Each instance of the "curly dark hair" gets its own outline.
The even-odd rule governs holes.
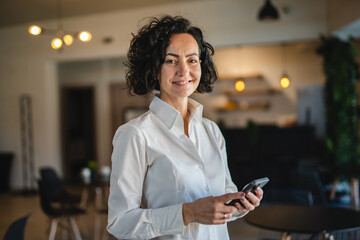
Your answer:
[[[156,18],[151,18],[149,24],[145,25],[139,30],[138,34],[133,36],[127,56],[127,61],[124,66],[128,67],[126,74],[126,79],[130,94],[134,93],[140,95],[144,95],[156,90],[160,90],[158,78],[158,74],[165,59],[165,53],[166,49],[169,45],[169,40],[172,34],[187,33],[193,36],[198,43],[201,63],[201,79],[196,92],[203,93],[212,91],[214,82],[217,80],[217,73],[212,58],[215,49],[208,43],[204,41],[202,31],[198,28],[191,25],[190,21],[180,16],[171,17],[167,15],[160,19]]]

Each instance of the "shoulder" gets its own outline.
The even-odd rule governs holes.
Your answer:
[[[202,118],[203,123],[205,127],[209,128],[211,131],[215,133],[216,132],[221,133],[221,132],[218,126],[215,122],[211,120],[206,118]]]
[[[150,116],[150,111],[147,111],[147,112],[136,118],[131,120],[128,122],[120,126],[117,130],[114,136],[113,141],[113,145],[121,138],[129,140],[130,139],[143,139],[144,137],[143,130],[148,128],[145,126],[148,124]]]
[[[203,126],[204,124],[205,128],[209,130],[211,134],[215,136],[215,137],[218,141],[222,141],[224,139],[221,131],[217,124],[213,121],[206,118],[202,118]]]

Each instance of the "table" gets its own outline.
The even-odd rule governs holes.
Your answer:
[[[291,233],[315,234],[323,232],[354,229],[360,227],[360,212],[355,210],[344,208],[339,208],[320,206],[283,205],[279,205],[277,206],[268,206],[260,207],[245,216],[245,221],[250,224],[264,229],[283,232],[281,239],[291,239]]]
[[[93,239],[95,240],[110,239],[107,235],[106,225],[107,221],[103,221],[103,218],[107,219],[107,215],[108,211],[107,208],[107,204],[109,193],[109,182],[103,181],[101,182],[97,182],[92,184],[88,184],[84,186],[82,193],[82,200],[80,205],[83,209],[87,208],[89,201],[89,196],[95,195],[94,196],[95,209],[94,214],[94,232]]]

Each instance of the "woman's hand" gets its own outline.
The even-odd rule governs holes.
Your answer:
[[[241,192],[233,193],[229,193],[221,196],[215,197],[207,197],[196,200],[194,202],[188,203],[183,204],[183,217],[185,226],[192,222],[196,222],[204,224],[224,224],[231,218],[233,213],[239,211],[245,212],[253,210],[259,205],[263,195],[262,189],[258,188],[255,190],[255,194],[249,192],[245,198],[245,194]],[[228,202],[234,199],[240,199],[244,206],[238,203],[235,204],[236,207],[224,205]]]
[[[245,194],[244,193],[240,194],[243,196],[240,199],[241,203],[242,201],[243,207],[241,204],[237,203],[235,203],[235,207],[240,211],[245,212],[254,210],[255,208],[259,206],[261,201],[263,197],[263,191],[261,188],[257,187],[254,191],[254,194],[253,192],[249,192]]]

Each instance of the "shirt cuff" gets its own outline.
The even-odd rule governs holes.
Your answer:
[[[170,234],[179,234],[183,233],[185,227],[183,221],[182,208],[182,204],[176,204],[178,205],[174,205],[158,209],[153,209],[152,211],[151,218],[154,223],[154,225],[159,227],[158,232],[159,230],[159,235]]]
[[[232,216],[229,221],[233,221],[239,218],[241,218],[245,216],[245,215],[249,213],[249,211],[238,211],[234,213],[233,212]]]

